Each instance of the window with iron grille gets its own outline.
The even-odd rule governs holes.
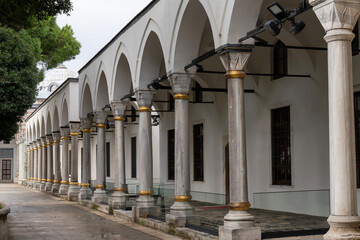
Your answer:
[[[131,107],[131,122],[135,122],[136,120],[136,114],[137,114],[136,110],[132,105]]]
[[[196,89],[194,93],[194,102],[197,103],[201,103],[203,100],[203,94],[201,89],[202,89],[201,85],[197,82],[195,80],[195,89]]]
[[[273,53],[273,70],[274,76],[273,80],[278,79],[283,77],[283,76],[288,74],[288,54],[286,46],[282,41],[278,40],[274,48]]]
[[[68,174],[71,175],[71,150],[69,150],[68,153],[68,172],[69,170]]]
[[[105,154],[106,158],[106,171],[107,175],[105,176],[110,177],[110,166],[111,168],[110,163],[110,142],[106,142],[106,154],[105,152],[106,156]]]
[[[204,174],[203,155],[203,124],[198,124],[193,126],[193,143],[194,163],[194,181],[204,181]]]
[[[2,160],[2,180],[11,180],[11,160]]]
[[[175,170],[175,135],[175,131],[173,128],[172,130],[168,130],[168,180],[174,180]]]
[[[358,21],[354,27],[353,32],[355,35],[354,39],[352,41],[352,55],[354,56],[359,54],[359,32]]]
[[[169,99],[168,110],[170,111],[174,111],[175,107],[175,103],[174,100],[173,95],[169,93]]]
[[[356,174],[357,184],[357,188],[360,188],[360,92],[355,92],[354,95],[354,104],[355,130],[355,137],[356,155]]]
[[[271,110],[271,128],[272,150],[272,185],[291,185],[291,149],[290,126],[290,106],[280,108]]]
[[[131,140],[131,176],[132,178],[136,178],[137,177],[136,160],[136,137],[132,137]]]

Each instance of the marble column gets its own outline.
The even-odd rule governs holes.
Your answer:
[[[154,206],[153,188],[153,171],[152,136],[151,111],[153,100],[154,91],[148,90],[137,90],[136,93],[137,102],[139,107],[138,111],[139,113],[138,142],[139,166],[140,173],[139,176],[139,196],[136,201],[137,209],[143,208],[142,212],[147,210],[146,209]]]
[[[30,143],[29,145],[29,149],[28,166],[28,177],[27,175],[28,182],[27,186],[29,187],[32,186],[32,164],[31,166],[32,160],[33,148],[34,148],[32,143]]]
[[[351,45],[354,35],[352,32],[354,26],[358,20],[360,13],[360,1],[350,0],[310,0],[310,4],[314,5],[313,10],[317,16],[325,30],[326,34],[324,38],[327,43],[328,49],[328,87],[329,109],[329,128],[330,172],[330,208],[331,214],[328,219],[330,227],[329,231],[324,235],[324,239],[360,239],[360,219],[358,215],[357,204],[356,173],[355,138],[354,122],[353,89],[352,50]]]
[[[78,139],[80,128],[80,122],[70,122],[69,127],[70,125],[71,146],[71,176],[70,185],[68,193],[68,199],[71,200],[77,200],[80,188],[78,181]]]
[[[44,137],[41,137],[42,141],[42,159],[41,176],[41,180],[40,191],[45,192],[46,188],[45,190],[47,179],[47,143],[46,136],[42,136]]]
[[[190,203],[191,198],[190,191],[190,169],[189,148],[190,144],[189,129],[189,112],[188,108],[190,87],[193,74],[187,73],[171,73],[169,77],[175,102],[175,190],[174,203],[170,208],[170,214],[166,216],[168,223],[172,223],[178,226],[185,226],[186,220],[189,216],[193,215],[193,209]]]
[[[37,166],[37,176],[38,176],[37,180],[36,189],[39,190],[40,190],[41,183],[42,179],[42,153],[43,147],[41,139],[37,139],[38,147],[38,152],[37,157],[38,161]]]
[[[38,154],[39,150],[38,146],[37,141],[35,141],[33,142],[34,148],[34,150],[33,165],[34,163],[33,168],[33,179],[34,177],[33,182],[33,189],[36,189],[38,176]]]
[[[107,197],[105,187],[106,189],[105,167],[105,136],[106,120],[107,116],[106,112],[102,111],[96,111],[95,114],[95,118],[97,130],[97,145],[96,168],[96,189],[93,194],[92,201],[93,203],[108,202]]]
[[[23,185],[28,186],[30,182],[30,163],[31,159],[30,161],[31,155],[31,145],[29,144],[27,144],[26,147],[28,149],[27,154],[26,169],[27,169],[26,174],[26,180],[25,185],[24,182],[22,183]]]
[[[78,197],[80,199],[90,199],[92,195],[92,191],[90,188],[90,176],[88,175],[91,162],[91,137],[92,119],[94,118],[82,118],[81,121],[81,126],[83,134],[83,157],[81,165],[82,166],[81,173],[81,188]]]
[[[60,185],[61,181],[60,162],[60,140],[61,136],[59,131],[55,131],[51,134],[53,135],[53,139],[54,149],[53,147],[54,153],[53,155],[54,159],[54,180],[51,191],[52,193],[56,193],[59,192]]]
[[[125,171],[125,157],[124,134],[124,123],[125,117],[124,117],[127,104],[121,101],[112,101],[112,109],[114,117],[115,127],[115,170],[115,187],[114,192],[109,200],[109,205],[114,208],[119,208],[125,206],[125,196],[127,192],[126,178]]]
[[[61,174],[61,183],[59,191],[60,195],[66,195],[68,194],[69,184],[69,179],[68,164],[69,144],[70,136],[69,138],[70,132],[70,131],[68,127],[62,127],[61,126],[60,131],[62,143],[61,149],[62,147],[62,155]]]
[[[53,178],[53,139],[52,134],[48,134],[46,135],[47,141],[47,170],[47,180],[46,184],[45,189],[46,192],[50,192],[52,188],[53,182],[54,181]]]
[[[219,227],[219,239],[223,240],[238,239],[261,239],[261,229],[255,226],[255,218],[248,211],[250,204],[248,200],[247,158],[246,151],[245,115],[244,90],[244,79],[246,74],[243,72],[250,56],[252,46],[237,45],[226,45],[218,50],[222,62],[227,72],[225,76],[228,83],[228,121],[229,143],[230,186],[230,201],[229,205],[230,209],[228,213],[224,218],[224,226]]]

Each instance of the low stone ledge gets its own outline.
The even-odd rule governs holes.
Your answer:
[[[0,240],[8,240],[8,229],[7,216],[10,212],[10,208],[6,205],[0,202],[0,208],[1,206],[0,213]]]

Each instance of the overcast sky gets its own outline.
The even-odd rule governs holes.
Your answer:
[[[74,34],[76,38],[82,45],[79,56],[78,54],[75,59],[64,63],[67,67],[69,69],[76,71],[80,70],[91,58],[113,38],[124,26],[144,8],[151,0],[73,0],[73,10],[70,14],[70,16],[60,15],[57,18],[57,24],[61,27],[67,24],[71,26],[74,31]]]

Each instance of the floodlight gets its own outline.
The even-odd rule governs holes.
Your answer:
[[[294,17],[292,20],[291,18],[292,27],[291,25],[290,32],[294,35],[295,35],[299,33],[304,29],[305,25],[306,24],[302,21],[295,21]]]
[[[277,18],[277,19],[281,21],[282,20],[286,18],[287,16],[288,18],[288,12],[278,3],[276,2],[266,8]]]
[[[282,27],[282,25],[280,21],[278,20],[270,20],[265,23],[264,27],[269,34],[273,36],[277,36],[279,34]]]

